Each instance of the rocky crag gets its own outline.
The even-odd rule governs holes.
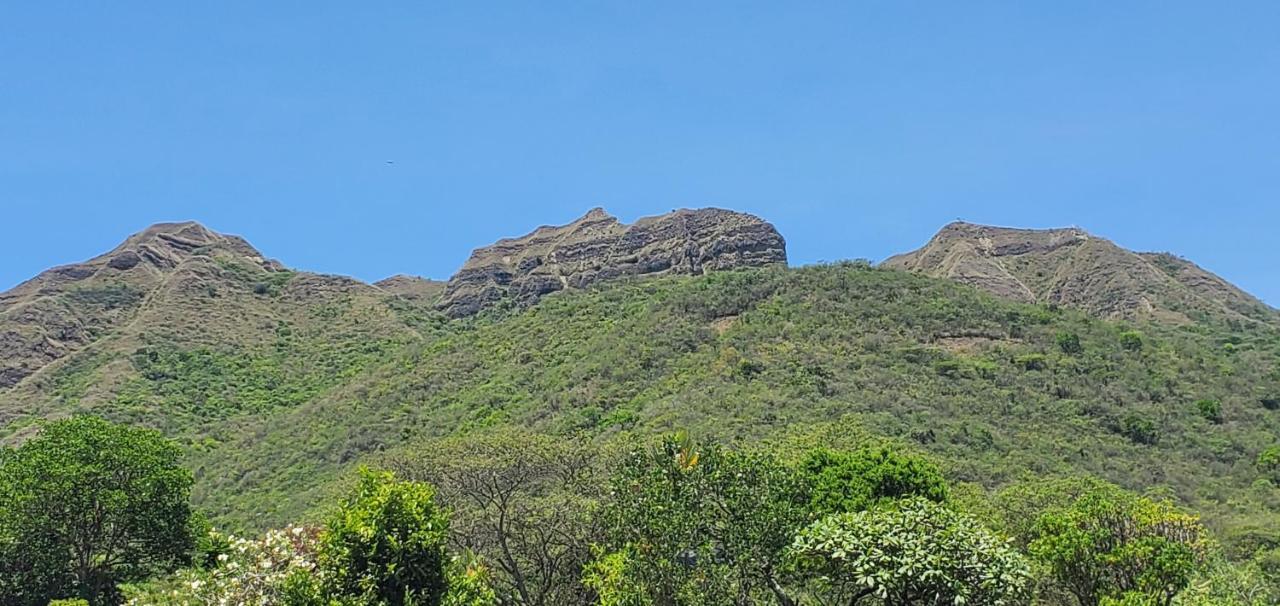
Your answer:
[[[679,210],[659,216],[643,218],[628,226],[598,207],[566,226],[544,226],[523,237],[500,240],[492,245],[475,250],[463,267],[448,281],[437,307],[451,318],[469,316],[494,305],[509,303],[519,307],[530,305],[547,294],[566,289],[580,289],[601,281],[629,276],[675,274],[698,275],[711,271],[786,263],[785,241],[772,225],[750,214],[718,209]]]
[[[1126,319],[1145,318],[1177,323],[1216,319],[1240,322],[1259,322],[1280,325],[1280,313],[1221,278],[1184,259],[1164,253],[1138,253],[1076,228],[1038,230],[1006,228],[958,222],[947,225],[921,249],[886,259],[881,266],[955,280],[1015,301],[1059,304],[1079,308],[1102,317]]]

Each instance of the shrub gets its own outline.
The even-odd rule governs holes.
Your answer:
[[[1256,466],[1266,477],[1276,483],[1280,483],[1280,444],[1276,444],[1260,452],[1256,460]]]
[[[1222,422],[1221,409],[1221,405],[1219,401],[1210,399],[1201,399],[1196,402],[1196,408],[1199,415],[1213,423],[1217,424]]]
[[[1015,363],[1029,371],[1039,371],[1044,370],[1048,367],[1046,355],[1041,354],[1027,354],[1016,358]]]
[[[1106,482],[1092,481],[1079,486],[1070,485],[1068,495],[1060,494],[1061,484],[1052,483],[1040,489],[1048,504],[1037,516],[1028,536],[1028,552],[1045,566],[1058,586],[1075,596],[1080,604],[1095,604],[1106,597],[1116,604],[1169,604],[1173,597],[1188,585],[1203,563],[1209,548],[1208,534],[1197,518],[1177,510],[1170,503],[1142,497]]]
[[[1159,435],[1155,423],[1151,419],[1132,414],[1123,418],[1120,425],[1120,432],[1134,442],[1140,444],[1153,445],[1159,442]]]
[[[1083,349],[1079,336],[1075,333],[1061,332],[1057,334],[1055,339],[1058,346],[1063,352],[1072,355],[1082,353]]]
[[[208,569],[194,568],[184,570],[173,576],[126,589],[127,606],[163,606],[189,604],[296,604],[323,603],[316,573],[315,556],[318,545],[319,530],[295,526],[269,531],[261,539],[253,540],[211,533],[210,542],[227,544],[230,549],[216,557],[216,564]]]
[[[439,604],[447,586],[445,546],[448,531],[447,516],[435,505],[433,488],[425,483],[399,481],[389,472],[373,472],[362,468],[358,485],[328,522],[321,538],[318,560],[326,588],[332,593],[343,596],[365,596],[387,606],[433,606]]]
[[[962,374],[963,366],[959,360],[946,359],[936,362],[934,366],[939,375],[950,378],[954,378],[958,377]]]
[[[1135,331],[1127,331],[1120,334],[1120,344],[1125,350],[1137,352],[1143,349],[1144,345],[1144,341],[1142,333]]]

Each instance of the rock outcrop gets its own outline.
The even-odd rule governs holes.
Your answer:
[[[1180,323],[1192,322],[1193,318],[1209,316],[1275,323],[1280,321],[1280,314],[1259,300],[1187,260],[1165,254],[1133,252],[1076,228],[1038,230],[1005,228],[958,222],[947,225],[921,249],[887,259],[882,266],[963,282],[1005,298],[1026,302],[1051,303],[1075,307],[1103,317],[1131,319],[1142,317]]]
[[[674,274],[699,275],[710,271],[786,263],[785,241],[772,225],[752,215],[720,209],[679,210],[664,215],[643,218],[628,226],[598,207],[572,223],[562,226],[544,226],[523,237],[501,240],[492,245],[475,250],[463,267],[448,282],[437,308],[452,317],[466,317],[505,300],[517,306],[529,306],[543,296],[560,290],[583,288],[598,282],[628,276]]]

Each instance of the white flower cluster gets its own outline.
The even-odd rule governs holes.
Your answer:
[[[126,606],[271,606],[279,603],[285,581],[293,575],[317,575],[315,560],[318,533],[314,530],[296,526],[291,526],[284,529],[270,531],[258,541],[228,536],[230,550],[217,556],[217,565],[209,570],[190,569],[182,572],[162,590],[131,598]]]

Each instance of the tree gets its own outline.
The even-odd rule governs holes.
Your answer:
[[[178,464],[182,451],[155,431],[128,427],[92,417],[79,417],[47,423],[39,435],[0,459],[0,566],[6,567],[0,573],[0,603],[45,605],[50,599],[78,595],[96,606],[119,600],[116,585],[174,569],[189,560],[194,541],[189,500],[192,475]]]
[[[1056,343],[1063,352],[1071,355],[1075,355],[1083,352],[1083,348],[1078,334],[1067,332],[1061,332],[1056,335]]]
[[[374,472],[362,468],[357,486],[329,521],[320,539],[318,565],[330,594],[336,597],[360,597],[377,606],[437,606],[447,589],[445,545],[448,531],[448,517],[435,505],[433,488],[425,483],[397,480],[391,472]]]
[[[504,603],[528,606],[558,605],[584,602],[587,589],[580,581],[583,568],[592,557],[591,544],[599,539],[599,519],[595,514],[601,497],[600,456],[579,442],[516,430],[508,430],[440,441],[393,459],[388,464],[404,478],[428,481],[437,487],[439,500],[451,510],[451,540],[456,549],[475,552],[495,565],[494,579]]]
[[[1032,578],[1028,562],[1022,555],[970,517],[917,496],[871,510],[827,516],[799,532],[791,549],[798,572],[814,580],[811,589],[823,603],[837,603],[852,606],[875,600],[887,606],[978,604],[994,606],[1021,604],[1027,596]]]
[[[1137,594],[1161,606],[1168,606],[1179,591],[1186,587],[1203,562],[1208,548],[1207,532],[1196,517],[1179,511],[1170,503],[1140,496],[1099,480],[1068,480],[1046,483],[1030,488],[1046,505],[1033,519],[1024,538],[1029,553],[1047,567],[1057,585],[1074,596],[1083,606],[1095,606],[1105,599],[1134,601],[1139,598],[1125,594]]]
[[[1256,466],[1267,478],[1276,483],[1280,484],[1280,444],[1276,444],[1260,452],[1256,460]]]
[[[808,522],[808,495],[800,476],[769,454],[731,452],[713,444],[696,447],[685,437],[667,437],[655,448],[633,450],[624,460],[612,483],[615,500],[606,513],[611,547],[592,566],[596,586],[626,589],[607,596],[614,604],[693,605],[736,605],[769,602],[790,606],[796,602],[782,582],[785,553],[795,531]]]
[[[816,449],[810,452],[801,466],[810,487],[810,507],[813,511],[824,514],[862,511],[890,500],[913,496],[919,496],[935,502],[945,501],[947,497],[946,482],[935,465],[923,457],[901,453],[886,447],[866,448],[851,452]]]

